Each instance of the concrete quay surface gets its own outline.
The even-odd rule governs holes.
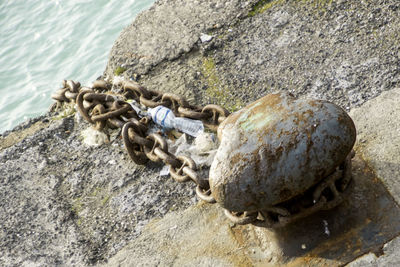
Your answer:
[[[140,167],[130,160],[116,131],[107,130],[97,135],[104,143],[96,147],[84,145],[82,133],[92,127],[72,110],[46,114],[22,124],[0,136],[0,260],[0,266],[298,266],[399,266],[400,236],[400,57],[400,2],[396,0],[331,1],[315,0],[263,0],[259,1],[221,0],[160,0],[136,18],[121,34],[110,53],[109,61],[102,78],[112,83],[115,77],[134,80],[150,89],[184,95],[192,104],[216,103],[234,111],[273,91],[287,91],[298,97],[325,99],[334,102],[349,112],[355,123],[358,133],[353,163],[354,182],[347,200],[331,211],[320,212],[283,229],[274,231],[250,225],[236,226],[228,221],[219,207],[202,203],[196,198],[193,186],[158,177],[162,166],[153,162]]]

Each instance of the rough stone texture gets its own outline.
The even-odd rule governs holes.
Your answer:
[[[251,5],[256,0],[246,1],[234,0],[220,1],[216,0],[202,1],[190,1],[180,0],[172,1],[162,0],[156,2],[149,10],[139,14],[135,21],[124,30],[116,41],[112,49],[110,56],[110,60],[106,70],[109,74],[113,75],[114,70],[119,66],[126,68],[133,68],[134,72],[140,74],[144,74],[150,70],[150,68],[165,60],[172,60],[177,58],[183,54],[189,52],[200,39],[202,33],[228,25],[235,23],[239,18],[248,12]]]
[[[368,102],[359,109],[352,110],[350,114],[356,122],[356,127],[358,131],[358,150],[369,164],[373,167],[378,177],[383,180],[388,189],[399,205],[400,203],[400,122],[399,118],[400,110],[400,88],[383,93],[378,97]]]
[[[226,1],[226,7],[219,9],[209,0],[196,5],[194,1],[185,1],[185,5],[178,1],[161,1],[152,9],[144,13],[122,32],[111,53],[106,73],[111,79],[115,67],[122,64],[126,65],[125,77],[135,79],[152,89],[167,91],[174,90],[202,103],[213,102],[225,105],[233,111],[269,92],[277,90],[288,90],[297,95],[304,95],[330,100],[346,108],[357,106],[382,92],[398,86],[400,70],[399,58],[400,44],[400,4],[397,0],[331,1],[312,0],[304,1],[259,1],[266,10],[253,16],[245,16],[248,9],[244,9],[235,1]],[[202,43],[198,40],[203,30],[214,37],[210,42]],[[127,51],[134,55],[146,55],[139,60],[127,55]],[[186,33],[178,42],[174,37],[182,32]],[[200,18],[207,18],[202,26],[197,25]],[[214,23],[219,23],[221,28],[212,29]],[[187,51],[182,54],[175,51]],[[148,65],[153,67],[143,68]]]
[[[365,255],[352,262],[347,265],[349,267],[359,267],[374,266],[373,263],[374,261],[375,263],[377,258],[376,255],[373,253],[369,253]]]
[[[383,250],[384,254],[378,257],[374,254],[370,253],[354,261],[347,265],[347,267],[367,267],[371,266],[375,267],[384,266],[400,266],[400,237],[398,237],[384,245]]]
[[[21,125],[0,136],[0,266],[84,265],[102,263],[118,252],[109,262],[156,265],[190,264],[201,265],[245,264],[259,261],[273,264],[290,260],[292,265],[319,264],[341,265],[371,251],[379,255],[382,245],[398,235],[398,206],[380,184],[380,177],[399,202],[398,135],[398,108],[391,96],[398,97],[399,77],[400,2],[396,0],[332,1],[319,0],[299,1],[262,1],[251,11],[254,1],[200,1],[190,0],[171,1],[161,0],[141,15],[121,33],[111,52],[104,78],[113,79],[115,67],[125,67],[124,77],[136,80],[149,88],[182,94],[193,103],[218,103],[235,110],[271,91],[280,90],[289,91],[298,96],[310,96],[330,100],[346,108],[356,107],[388,90],[386,97],[354,111],[361,137],[357,145],[356,172],[362,185],[351,195],[354,205],[337,207],[341,213],[322,213],[302,222],[304,231],[281,233],[280,244],[289,244],[284,250],[267,231],[250,226],[236,227],[229,225],[217,206],[200,205],[184,210],[195,202],[192,185],[159,178],[160,165],[154,164],[138,167],[129,160],[119,139],[96,148],[85,148],[80,139],[80,132],[90,125],[71,117],[55,120],[52,113]],[[377,260],[394,257],[399,249],[398,238],[385,246]],[[323,231],[321,219],[327,220],[332,235],[329,239]],[[203,33],[213,36],[210,41],[202,43],[199,36]],[[205,238],[198,231],[207,226]],[[302,240],[310,241],[303,251]],[[173,210],[165,219],[158,219]],[[152,221],[143,233],[143,226]],[[358,211],[362,216],[351,216]],[[130,241],[129,247],[121,250]]]
[[[143,226],[153,218],[162,216],[171,210],[179,210],[187,207],[195,202],[193,186],[189,184],[178,184],[170,179],[160,178],[158,174],[162,166],[150,163],[146,168],[134,164],[124,150],[121,140],[111,136],[111,143],[95,148],[84,146],[80,133],[90,125],[73,117],[55,120],[48,117],[27,127],[19,127],[20,131],[11,132],[0,140],[1,147],[0,156],[0,252],[0,266],[36,266],[63,265],[82,265],[104,261],[140,233]],[[20,141],[20,135],[25,135],[24,130],[31,134]],[[45,125],[38,130],[37,124]]]

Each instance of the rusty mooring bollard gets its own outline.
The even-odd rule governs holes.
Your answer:
[[[343,109],[332,103],[320,100],[297,99],[287,94],[279,93],[267,95],[241,110],[230,115],[219,127],[218,134],[221,143],[210,171],[210,185],[213,196],[220,205],[231,212],[253,212],[273,209],[273,207],[302,194],[336,171],[339,165],[343,164],[351,151],[356,139],[356,130],[352,120]],[[277,212],[284,217],[289,211]]]
[[[354,123],[344,110],[328,101],[296,99],[285,93],[269,94],[230,116],[222,106],[210,105],[203,107],[190,105],[183,97],[174,94],[152,91],[131,82],[125,83],[123,96],[95,92],[95,89],[105,90],[109,86],[104,82],[95,82],[92,89],[83,87],[72,81],[63,81],[63,87],[53,95],[58,107],[65,102],[76,102],[81,115],[89,122],[96,125],[98,130],[107,126],[122,128],[122,136],[130,157],[138,164],[144,164],[148,159],[170,165],[172,177],[179,182],[193,181],[196,185],[196,192],[199,198],[209,203],[218,202],[225,210],[225,214],[237,224],[251,223],[273,228],[281,227],[318,211],[330,209],[341,203],[349,190],[351,182],[351,151],[355,141],[356,133]],[[148,118],[139,116],[129,102],[123,101],[128,97],[148,107],[166,106],[179,116],[200,120],[210,129],[217,129],[221,144],[211,167],[209,179],[200,176],[192,159],[171,154],[162,136],[148,132]]]

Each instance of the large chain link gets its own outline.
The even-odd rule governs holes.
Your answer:
[[[131,159],[137,164],[144,164],[149,160],[156,162],[162,162],[170,167],[170,175],[176,182],[186,182],[191,181],[195,183],[197,196],[205,202],[212,203],[216,202],[212,196],[208,180],[198,175],[196,164],[189,156],[176,156],[168,151],[168,145],[165,139],[158,133],[147,134],[149,121],[147,117],[140,118],[134,109],[126,100],[131,99],[150,109],[160,105],[170,108],[177,116],[200,120],[210,129],[216,131],[220,123],[225,120],[229,113],[225,108],[217,105],[207,105],[203,107],[192,105],[183,97],[172,93],[163,93],[153,90],[149,90],[132,81],[127,81],[122,84],[122,94],[103,93],[111,88],[105,81],[94,81],[92,88],[81,87],[80,82],[68,81],[63,81],[63,87],[51,96],[56,102],[52,109],[59,108],[65,102],[71,102],[76,103],[78,110],[84,119],[95,126],[98,131],[106,127],[115,128],[120,128],[124,144]],[[340,166],[329,176],[299,197],[260,211],[235,213],[225,209],[225,214],[230,220],[239,225],[253,223],[251,224],[272,228],[281,227],[318,211],[331,209],[341,203],[348,192],[351,179],[351,159],[354,155],[353,151]]]

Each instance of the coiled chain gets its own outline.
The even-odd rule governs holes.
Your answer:
[[[61,82],[64,87],[53,93],[52,98],[57,101],[51,108],[53,110],[61,107],[64,102],[71,102],[76,103],[78,110],[84,119],[95,126],[98,131],[107,127],[114,128],[120,128],[124,144],[131,159],[137,164],[144,164],[149,160],[156,162],[162,162],[170,167],[170,175],[176,182],[184,182],[193,181],[196,185],[196,193],[199,198],[208,203],[216,203],[211,194],[208,178],[199,177],[195,162],[188,156],[176,156],[168,151],[167,141],[158,133],[147,134],[149,122],[147,117],[140,118],[136,111],[127,100],[133,100],[149,108],[153,108],[160,105],[170,108],[176,116],[199,120],[207,127],[216,132],[220,123],[225,120],[229,113],[225,108],[217,105],[207,105],[203,107],[189,104],[185,98],[171,93],[163,93],[147,89],[132,81],[125,81],[122,85],[122,91],[120,95],[109,93],[111,87],[104,81],[98,80],[94,82],[92,88],[84,87],[71,80]],[[320,210],[325,210],[333,208],[342,202],[351,182],[351,158],[355,154],[351,153],[335,172],[324,179],[318,184],[303,194],[291,200],[266,209],[261,211],[236,213],[225,210],[226,216],[236,224],[253,224],[271,228],[278,228],[305,217]]]
[[[229,114],[227,110],[217,105],[196,106],[189,104],[185,98],[171,93],[163,93],[147,89],[134,82],[128,81],[123,83],[121,96],[108,93],[100,93],[111,89],[105,81],[95,81],[92,88],[80,87],[80,83],[69,80],[63,82],[63,87],[51,96],[57,101],[53,109],[61,106],[63,102],[72,102],[76,103],[78,110],[84,119],[95,126],[98,131],[106,127],[115,128],[120,128],[124,144],[131,159],[137,164],[144,164],[149,160],[156,162],[162,162],[170,167],[170,176],[178,182],[184,182],[193,181],[196,185],[196,192],[199,198],[209,203],[215,203],[215,199],[211,196],[211,192],[208,180],[198,175],[196,164],[189,156],[176,156],[169,152],[166,140],[158,133],[147,134],[149,121],[147,117],[140,118],[138,114],[126,100],[131,99],[149,108],[153,108],[160,105],[170,108],[176,116],[184,117],[203,121],[204,125],[212,130],[216,130],[218,126]]]

